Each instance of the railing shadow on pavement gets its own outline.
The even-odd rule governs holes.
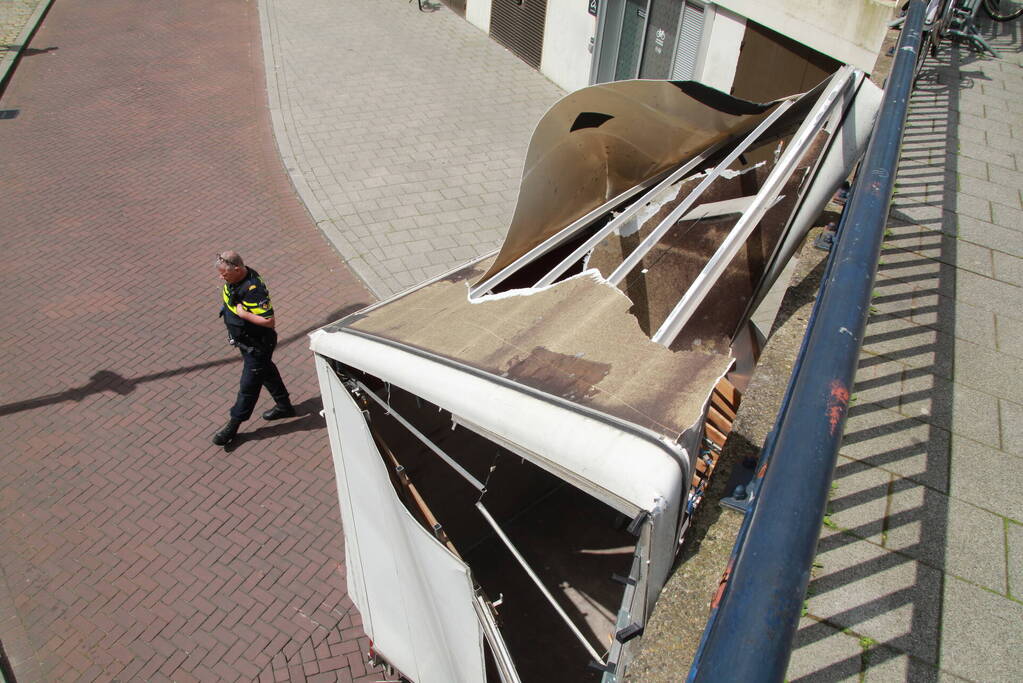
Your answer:
[[[964,74],[960,68],[968,48],[944,45],[936,60],[929,57],[911,96],[896,185],[855,382],[854,396],[838,461],[825,526],[818,546],[817,565],[807,591],[806,612],[795,638],[789,681],[835,681],[862,675],[896,675],[903,680],[935,680],[938,675],[943,589],[949,521],[948,498],[952,421],[951,381],[955,351],[956,310],[958,93],[981,74]],[[833,638],[845,639],[844,651],[824,642]]]
[[[1019,18],[1006,22],[996,22],[989,19],[981,12],[980,20],[978,26],[981,36],[986,40],[1000,53],[1004,56],[1008,53],[1023,53],[1023,19]]]
[[[945,45],[936,59],[930,58],[909,98],[893,87],[882,109],[882,119],[892,106],[886,134],[876,132],[844,221],[857,229],[840,241],[825,275],[825,281],[782,410],[799,418],[778,417],[773,443],[764,448],[761,491],[745,521],[688,680],[722,680],[722,675],[759,680],[835,681],[870,676],[916,681],[937,679],[949,534],[949,492],[953,410],[952,376],[956,345],[957,226],[961,88],[976,87],[983,73],[962,74],[968,49]],[[842,446],[828,444],[814,420],[841,430],[845,401],[850,405]],[[872,291],[863,292],[863,259],[882,245]],[[821,510],[825,521],[812,564],[804,543]],[[911,62],[898,55],[892,78],[905,85]],[[871,300],[865,328],[854,323],[862,295]],[[849,365],[856,377],[852,397],[843,386]],[[834,484],[826,506],[816,487]],[[910,8],[914,27],[922,17],[921,4]],[[835,463],[833,479],[817,470]],[[876,241],[888,213],[883,245]],[[797,601],[807,587],[801,619]],[[905,136],[895,119],[905,116]],[[896,195],[889,208],[885,188]],[[862,330],[862,348],[852,340]]]
[[[180,367],[135,377],[125,377],[111,369],[101,369],[91,375],[87,383],[58,392],[0,405],[0,417],[11,414],[43,407],[67,401],[79,402],[93,394],[108,391],[124,396],[133,392],[137,386],[145,383],[238,362],[239,356],[235,353],[230,356],[210,361]],[[278,348],[285,347],[306,336],[311,332],[363,308],[368,303],[358,303],[346,306],[331,313],[318,323],[307,327],[284,338],[278,343]]]

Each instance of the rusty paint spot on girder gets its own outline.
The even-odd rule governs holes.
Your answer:
[[[843,418],[847,410],[850,395],[849,391],[841,380],[836,379],[831,381],[828,400],[827,415],[829,422],[831,435],[835,436]]]

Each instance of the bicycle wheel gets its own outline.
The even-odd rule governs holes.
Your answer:
[[[937,44],[948,35],[955,17],[955,11],[958,0],[946,0],[943,4],[943,8],[937,21],[937,36],[934,42]]]
[[[1023,2],[1016,0],[983,0],[983,7],[985,11],[993,20],[1001,22],[1009,21],[1020,16],[1023,12]]]

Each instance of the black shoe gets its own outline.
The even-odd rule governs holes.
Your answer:
[[[296,416],[296,409],[291,405],[283,405],[278,404],[263,413],[262,414],[263,419],[270,421],[279,419],[288,418]]]
[[[230,443],[235,437],[239,428],[241,421],[231,418],[227,424],[214,434],[212,440],[213,444],[220,446],[224,446]]]

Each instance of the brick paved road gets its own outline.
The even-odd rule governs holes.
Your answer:
[[[0,635],[21,680],[352,680],[375,680],[361,665],[359,622],[344,591],[341,529],[306,332],[370,300],[369,294],[345,268],[299,204],[276,153],[266,112],[257,11],[253,2],[189,0],[141,5],[123,0],[55,3],[3,97],[2,108],[19,110],[16,118],[0,120],[0,234],[5,333],[0,341],[0,424],[6,448],[0,448]],[[217,314],[214,254],[227,247],[239,248],[268,279],[279,310],[282,373],[307,416],[283,423],[247,423],[245,440],[229,454],[209,444],[209,435],[225,418],[241,365],[227,347]]]

